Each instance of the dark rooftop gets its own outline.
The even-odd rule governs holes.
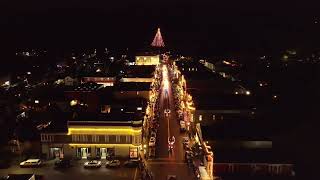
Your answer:
[[[136,77],[145,78],[152,78],[153,76],[153,74],[155,70],[155,66],[153,65],[138,65],[136,66],[128,66],[126,70],[127,78],[132,78]]]
[[[125,99],[113,99],[110,101],[106,102],[106,105],[110,105],[111,107],[111,113],[113,109],[120,108],[125,108],[125,110],[130,111],[130,110],[135,111],[137,110],[137,107],[141,107],[142,108],[141,111],[144,112],[146,108],[147,104],[147,100],[143,98],[131,98],[129,101]]]
[[[119,91],[148,91],[150,90],[151,82],[121,82],[117,84],[116,89]]]
[[[270,140],[270,135],[269,135],[271,130],[263,127],[258,122],[254,120],[240,119],[234,120],[236,119],[223,119],[211,125],[207,126],[201,126],[202,135],[205,141],[206,140],[211,141],[228,140],[232,140],[236,141],[241,140],[246,140],[250,141],[257,140]]]
[[[68,132],[67,123],[68,120],[72,118],[71,113],[54,113],[54,114],[52,117],[51,114],[47,112],[42,112],[44,113],[36,113],[32,115],[33,120],[37,119],[42,120],[51,120],[51,122],[49,126],[41,130],[43,131],[40,132],[57,133],[64,133]]]
[[[88,82],[86,83],[81,84],[78,86],[74,87],[71,89],[68,90],[70,91],[96,91],[102,88],[103,86],[93,82]]]
[[[86,112],[82,113],[77,113],[77,116],[76,114],[72,120],[71,118],[69,122],[76,121],[89,121],[87,122],[94,121],[106,122],[115,121],[123,122],[128,121],[138,121],[143,120],[143,116],[142,113],[123,113],[119,112],[113,113],[108,113],[104,114],[100,113],[93,113]]]
[[[255,106],[252,96],[242,95],[228,95],[224,94],[200,93],[191,93],[193,100],[194,103],[196,108],[202,110],[208,110],[235,109],[251,109]]]

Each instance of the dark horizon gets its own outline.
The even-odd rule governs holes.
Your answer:
[[[198,3],[182,2],[167,2],[151,3],[138,1],[129,3],[124,1],[110,2],[95,2],[85,3],[81,1],[76,3],[68,2],[42,3],[38,1],[33,1],[17,7],[4,9],[3,31],[9,35],[4,38],[9,44],[30,47],[107,47],[130,48],[134,50],[138,50],[149,46],[158,27],[160,27],[167,48],[189,55],[217,56],[231,54],[252,54],[275,53],[290,48],[314,50],[319,47],[320,16],[313,4],[305,5],[287,1],[278,4],[268,3],[230,3],[202,1]]]

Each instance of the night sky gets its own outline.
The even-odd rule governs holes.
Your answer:
[[[237,53],[258,53],[271,52],[289,48],[315,48],[319,47],[320,18],[317,4],[313,3],[286,1],[277,2],[237,1],[165,1],[93,1],[88,2],[76,0],[66,2],[60,1],[46,1],[34,0],[32,1],[20,2],[18,6],[12,2],[6,4],[3,9],[2,23],[5,28],[1,30],[8,34],[5,39],[15,46],[20,46],[73,47],[77,46],[84,47],[117,47],[122,48],[127,47],[135,49],[144,48],[150,44],[158,26],[162,28],[162,33],[167,47],[187,54],[209,56]]]
[[[245,1],[241,0],[227,1],[223,0],[165,1],[109,0],[54,0],[31,0],[19,1],[7,0],[0,3],[0,26],[1,42],[4,46],[0,59],[2,63],[0,67],[1,71],[10,69],[5,64],[11,63],[12,67],[16,69],[25,65],[11,61],[17,47],[43,47],[57,49],[68,49],[80,47],[107,47],[115,49],[129,48],[134,52],[149,47],[156,32],[157,27],[160,27],[167,48],[188,55],[206,56],[210,57],[219,56],[228,56],[240,54],[260,55],[278,53],[290,48],[309,51],[320,50],[320,3],[300,0],[299,2],[286,0],[270,1]],[[318,141],[315,137],[319,137],[318,129],[319,79],[319,69],[310,64],[312,71],[298,67],[292,71],[304,75],[305,79],[300,76],[288,76],[284,81],[288,84],[282,99],[283,115],[278,119],[293,120],[304,122],[299,129],[288,132],[288,143],[294,147],[286,153],[292,153],[296,155],[300,166],[307,171],[311,170],[318,173],[318,161],[314,160],[320,148],[314,148]],[[313,170],[309,164],[317,164]],[[284,87],[287,84],[281,83]]]

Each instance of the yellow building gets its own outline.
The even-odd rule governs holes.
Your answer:
[[[148,55],[144,56],[136,56],[135,64],[138,65],[156,65],[160,64],[160,56],[158,55],[150,56],[152,55]]]
[[[49,132],[41,134],[42,152],[47,155],[48,158],[57,157],[69,157],[73,158],[86,159],[90,157],[99,157],[104,160],[108,157],[121,157],[138,158],[138,154],[142,141],[142,127],[143,117],[137,116],[130,114],[123,113],[121,114],[109,114],[99,119],[91,121],[75,120],[68,121],[68,130],[64,133],[55,133]]]

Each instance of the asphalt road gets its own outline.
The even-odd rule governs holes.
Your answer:
[[[83,165],[85,161],[83,160],[73,162],[73,167],[68,168],[64,169],[55,169],[52,161],[45,162],[44,166],[40,168],[21,168],[17,165],[14,165],[7,169],[0,169],[0,176],[4,176],[10,174],[32,174],[34,173],[38,175],[43,175],[46,180],[56,180],[67,179],[74,180],[72,179],[79,180],[98,180],[102,179],[123,180],[139,180],[139,170],[136,168],[127,168],[123,167],[117,168],[106,168],[105,166],[95,169],[84,169]],[[103,165],[105,164],[103,161]]]
[[[182,143],[182,137],[187,136],[183,133],[180,133],[180,126],[177,120],[177,115],[174,108],[174,100],[172,90],[172,86],[169,78],[169,81],[168,89],[163,88],[164,86],[162,81],[159,107],[160,111],[160,125],[158,129],[156,147],[156,158],[154,159],[148,160],[148,165],[152,172],[154,176],[155,180],[166,179],[168,175],[176,175],[178,179],[190,180],[195,178],[194,177],[192,170],[188,168],[187,164],[184,161],[184,151]],[[175,140],[174,149],[171,154],[168,151],[168,137],[175,136]],[[170,113],[168,117],[166,117],[164,112],[166,108],[170,108]],[[165,93],[166,89],[168,93]]]

